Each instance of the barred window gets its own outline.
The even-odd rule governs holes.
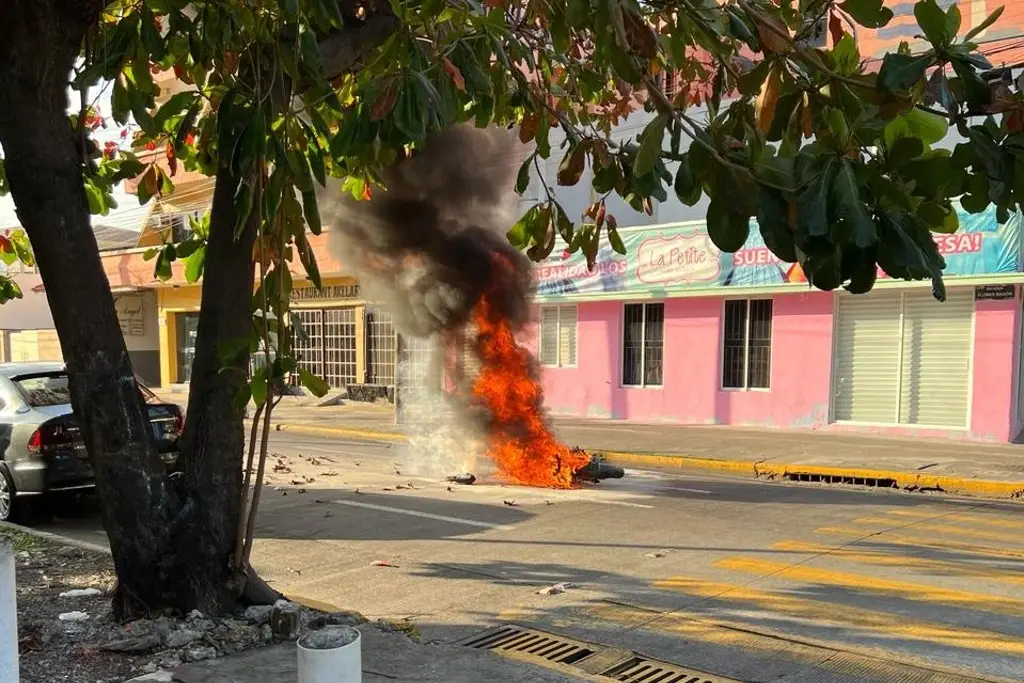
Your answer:
[[[728,389],[766,389],[770,387],[771,365],[771,345],[773,310],[771,299],[731,300],[725,302],[725,307],[722,362],[722,387]]]
[[[664,303],[653,304],[627,304],[624,308],[623,361],[622,385],[627,386],[663,386],[664,328]]]
[[[542,365],[553,367],[571,367],[577,365],[578,345],[578,332],[577,328],[578,312],[576,305],[541,307],[540,336],[540,360]]]

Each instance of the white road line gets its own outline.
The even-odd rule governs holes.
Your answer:
[[[394,507],[342,500],[334,500],[335,503],[353,507],[407,515],[440,521],[482,528],[504,530],[512,530],[513,526],[478,521],[429,513]]]
[[[672,490],[675,491],[687,492],[692,493],[706,495],[711,495],[713,491],[699,489],[683,488],[677,488],[673,487]]]

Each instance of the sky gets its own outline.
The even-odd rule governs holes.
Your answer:
[[[136,196],[125,193],[120,187],[114,192],[114,197],[118,204],[118,209],[112,211],[106,216],[92,216],[93,224],[140,230],[146,215],[146,208],[139,206]],[[0,198],[0,229],[14,227],[19,225],[12,196],[8,195]],[[121,128],[111,120],[108,120],[108,129],[98,129],[95,136],[101,148],[108,139],[121,142],[120,135]],[[95,95],[95,104],[106,119],[111,114],[110,99],[111,87],[106,87]],[[69,106],[69,110],[78,111],[78,93],[69,89],[69,103],[77,103],[73,106]]]

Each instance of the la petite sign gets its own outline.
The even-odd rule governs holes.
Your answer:
[[[686,235],[680,234],[670,237],[658,237],[641,241],[636,252],[637,265],[636,276],[639,281],[646,284],[666,284],[716,281],[722,271],[720,253],[706,233],[695,233]]]

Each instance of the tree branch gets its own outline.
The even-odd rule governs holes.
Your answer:
[[[386,2],[379,10],[367,16],[366,20],[356,27],[345,27],[332,32],[319,42],[319,46],[325,74],[330,80],[344,73],[352,71],[369,52],[380,46],[400,29],[400,22]]]

